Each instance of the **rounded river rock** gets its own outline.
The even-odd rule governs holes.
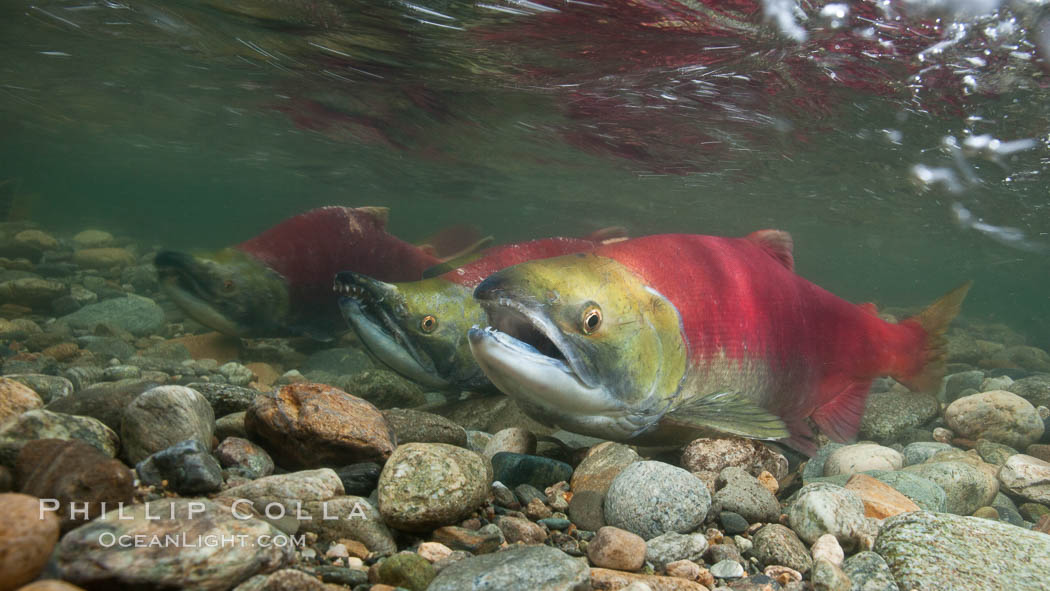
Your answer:
[[[486,500],[493,478],[491,464],[476,453],[466,449],[446,444],[434,443],[410,443],[398,447],[385,465],[378,482],[378,508],[387,524],[394,528],[409,531],[423,531],[454,523],[467,516]]]

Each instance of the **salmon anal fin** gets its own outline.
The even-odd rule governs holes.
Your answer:
[[[385,229],[388,223],[390,210],[388,207],[376,206],[364,206],[355,208],[355,210],[370,216],[374,218],[381,229]]]
[[[858,307],[864,312],[877,316],[878,312],[877,306],[871,302],[858,303]]]
[[[709,430],[756,439],[782,439],[791,435],[783,421],[772,413],[760,407],[744,396],[730,392],[721,392],[692,398],[667,413],[662,419],[676,425],[695,427],[699,430]]]
[[[818,399],[827,401],[812,413],[811,418],[825,435],[838,442],[845,442],[855,437],[858,431],[872,380],[846,380],[836,377],[824,379]]]
[[[967,281],[930,305],[918,315],[905,320],[900,323],[917,323],[926,334],[925,347],[921,354],[922,365],[918,371],[911,375],[901,375],[895,374],[892,376],[913,391],[924,392],[936,391],[946,371],[947,353],[947,340],[945,334],[950,323],[960,311],[962,303],[973,282]]]
[[[818,447],[814,438],[814,434],[808,422],[804,419],[789,419],[785,421],[792,436],[782,442],[804,454],[811,457],[816,453]]]
[[[745,237],[762,248],[786,267],[789,271],[794,271],[793,244],[793,240],[790,234],[785,231],[773,229],[767,229],[754,232]]]

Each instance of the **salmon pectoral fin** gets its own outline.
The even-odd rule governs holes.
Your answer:
[[[872,380],[844,380],[840,378],[827,378],[821,385],[819,399],[828,401],[811,413],[811,418],[824,434],[836,442],[845,442],[854,438],[858,432]]]
[[[946,333],[950,323],[958,314],[972,282],[968,281],[937,300],[916,316],[903,321],[899,324],[917,324],[925,334],[923,350],[919,354],[920,366],[912,371],[896,372],[892,376],[913,391],[922,392],[936,391],[946,371],[947,355],[947,342]]]
[[[783,420],[774,414],[760,407],[745,396],[731,392],[722,392],[690,398],[664,415],[663,420],[680,427],[692,427],[704,431],[714,431],[756,439],[782,439],[792,435]]]

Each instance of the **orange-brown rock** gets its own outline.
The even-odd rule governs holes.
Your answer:
[[[356,557],[362,559],[368,558],[370,551],[364,544],[358,541],[345,538],[342,538],[337,541],[346,548],[349,556]]]
[[[281,375],[279,371],[269,364],[261,362],[253,362],[244,364],[246,368],[250,370],[256,376],[256,380],[250,384],[254,388],[262,390],[269,390]]]
[[[653,591],[709,591],[709,588],[699,583],[675,577],[636,574],[601,568],[590,568],[591,588],[595,591],[618,591],[635,582],[645,583]]]
[[[768,470],[763,470],[757,477],[759,483],[771,493],[775,495],[779,490],[780,486],[778,481]]]
[[[610,526],[604,526],[597,531],[594,537],[587,546],[587,556],[593,565],[598,567],[629,571],[639,570],[643,566],[646,556],[646,543],[642,537],[628,531]]]
[[[134,472],[121,462],[106,455],[87,443],[76,440],[41,439],[27,442],[19,452],[16,463],[16,476],[20,491],[40,498],[57,501],[58,506],[55,510],[64,531],[100,516],[104,507],[108,510],[117,508],[120,503],[130,504],[134,493]],[[71,503],[82,510],[74,515],[70,510]]]
[[[386,461],[396,446],[394,433],[378,409],[369,402],[328,385],[313,383],[297,383],[281,387],[269,394],[257,396],[245,416],[245,428],[272,455],[279,466],[290,469],[342,466],[361,461]]]
[[[44,406],[41,398],[35,391],[19,382],[6,378],[0,378],[0,424],[16,417],[27,411]]]
[[[870,476],[863,474],[854,474],[844,486],[859,495],[864,505],[866,516],[881,519],[906,512],[921,510],[912,500],[888,485]]]
[[[40,499],[32,496],[16,493],[0,493],[0,591],[11,591],[31,581],[40,573],[59,538],[59,520],[53,513],[40,511]]]
[[[1046,514],[1039,518],[1039,520],[1032,529],[1050,535],[1050,514]]]
[[[58,361],[67,361],[76,357],[80,354],[80,347],[75,343],[68,342],[66,343],[61,343],[47,347],[40,352],[47,356],[49,356]]]
[[[209,332],[204,334],[184,336],[167,341],[168,343],[181,344],[189,351],[193,359],[213,359],[221,364],[238,359],[240,354],[240,339],[216,332]]]

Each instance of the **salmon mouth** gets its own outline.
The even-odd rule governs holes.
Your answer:
[[[333,291],[339,295],[339,308],[345,320],[352,327],[368,350],[383,363],[398,373],[423,385],[433,387],[447,387],[450,383],[439,375],[434,362],[428,354],[419,348],[400,326],[398,320],[405,316],[401,297],[394,285],[388,284],[354,272],[344,271],[334,277]]]
[[[518,350],[525,358],[532,358],[562,370],[574,378],[587,388],[595,388],[599,386],[599,381],[593,372],[587,371],[575,350],[561,332],[545,314],[513,299],[502,297],[494,299],[479,299],[491,325],[487,328],[501,343]]]
[[[227,335],[242,336],[246,332],[211,302],[213,296],[198,279],[197,274],[203,271],[203,266],[191,255],[174,251],[162,251],[157,254],[154,261],[161,287],[166,295],[196,321],[208,327]]]

